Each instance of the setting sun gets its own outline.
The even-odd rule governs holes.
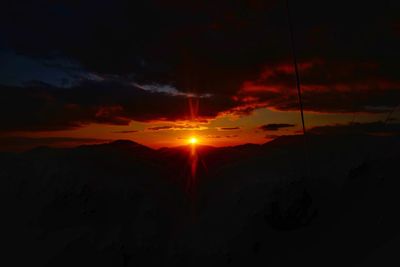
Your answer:
[[[198,138],[194,137],[192,137],[189,139],[189,143],[193,145],[198,143]]]

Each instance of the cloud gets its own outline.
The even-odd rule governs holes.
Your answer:
[[[204,137],[212,139],[219,139],[224,137],[220,135],[208,135]]]
[[[20,94],[25,107],[18,111],[8,107],[15,120],[7,120],[2,129],[42,129],[53,130],[79,127],[90,122],[126,125],[131,119],[140,121],[161,120],[175,121],[187,117],[187,96],[192,94],[206,96],[199,99],[199,118],[211,118],[222,112],[230,112],[245,115],[258,108],[267,108],[285,111],[299,109],[295,87],[290,46],[284,1],[181,1],[136,0],[74,1],[42,1],[36,2],[20,0],[8,3],[0,11],[1,38],[16,54],[36,60],[61,58],[77,64],[82,76],[89,75],[97,78],[97,85],[75,85],[68,90],[43,89],[53,100],[38,97],[38,89],[18,88],[9,96]],[[342,112],[383,112],[397,104],[400,97],[400,83],[397,68],[400,57],[399,50],[398,17],[399,1],[386,1],[384,6],[365,2],[361,13],[357,2],[335,1],[326,2],[310,0],[291,2],[305,109],[309,111],[333,113]],[[131,82],[133,87],[105,84],[112,77],[116,83]],[[11,102],[20,107],[20,101],[8,98]],[[45,108],[34,107],[35,103],[45,104]],[[22,115],[30,112],[34,115],[29,119]]]
[[[400,135],[400,123],[385,123],[381,121],[375,121],[377,122],[362,123],[358,123],[340,124],[320,126],[309,129],[309,133],[320,134],[330,135],[339,134],[361,134],[384,135]]]
[[[218,130],[223,131],[231,131],[240,130],[241,128],[237,126],[235,127],[218,127]]]
[[[216,95],[204,98],[190,98],[191,102],[200,103],[196,114],[191,114],[189,100],[186,96],[172,95],[162,92],[154,92],[143,90],[134,86],[114,81],[85,81],[74,87],[68,88],[60,88],[40,83],[33,84],[25,87],[13,86],[0,86],[0,131],[52,131],[78,128],[90,123],[97,123],[117,125],[128,125],[131,120],[146,122],[151,121],[175,121],[192,119],[203,121],[216,116],[221,112],[228,110],[234,106],[234,101]],[[185,126],[175,126],[175,128],[188,128]]]
[[[173,129],[173,126],[158,126],[154,127],[149,127],[148,130],[158,131],[161,130],[168,130]]]
[[[178,125],[171,125],[157,126],[146,128],[149,130],[155,131],[164,130],[204,130],[209,128],[207,127],[198,125],[194,125],[186,124],[182,125],[176,124]]]
[[[225,138],[235,138],[239,137],[239,135],[226,135]]]
[[[135,133],[139,131],[137,130],[124,130],[120,131],[113,131],[113,133],[119,133],[124,134]]]
[[[238,135],[206,135],[205,138],[214,139],[229,138],[236,138],[240,136]]]
[[[331,113],[349,113],[356,112],[379,113],[386,112],[396,106],[400,99],[400,80],[393,77],[388,77],[378,65],[372,63],[345,61],[339,62],[314,59],[310,61],[300,63],[301,83],[302,96],[304,109],[308,111]],[[244,82],[236,97],[237,101],[245,104],[249,110],[260,107],[267,107],[278,110],[285,111],[299,110],[299,105],[297,91],[293,79],[293,67],[285,64],[279,64],[263,71],[257,79]],[[388,73],[392,71],[387,69]]]
[[[259,127],[258,128],[264,131],[277,131],[281,129],[293,127],[295,126],[294,124],[276,123],[271,123],[273,124],[269,124],[263,125]]]

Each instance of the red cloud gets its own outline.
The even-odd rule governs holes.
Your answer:
[[[304,105],[304,109],[308,111],[333,113],[340,112],[387,112],[387,110],[396,106],[400,98],[400,82],[393,79],[386,78],[379,74],[381,70],[377,64],[373,63],[343,63],[343,67],[337,62],[326,63],[321,60],[316,60],[300,64],[301,86]],[[235,107],[235,110],[244,110],[249,111],[256,108],[263,107],[280,110],[298,110],[299,106],[297,93],[294,81],[294,76],[293,69],[283,63],[261,73],[256,80],[243,82],[242,86],[234,99],[241,103],[240,107]]]

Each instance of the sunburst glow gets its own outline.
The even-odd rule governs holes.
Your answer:
[[[193,145],[197,144],[199,141],[197,137],[190,137],[189,139],[189,143]]]

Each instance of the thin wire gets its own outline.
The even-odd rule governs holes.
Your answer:
[[[306,135],[306,130],[304,117],[303,104],[301,90],[300,77],[298,67],[296,52],[294,36],[293,29],[290,12],[289,4],[289,0],[286,0],[287,17],[288,19],[289,28],[291,43],[292,52],[293,56],[293,61],[295,72],[296,80],[296,84],[298,95],[299,104],[300,108],[302,124],[303,132],[304,135]]]
[[[304,112],[301,89],[301,85],[299,72],[295,45],[294,32],[291,19],[289,4],[289,0],[286,0],[286,6],[288,23],[291,43],[292,52],[294,69],[295,69],[296,85],[298,96],[299,105],[301,117],[303,133],[304,149],[305,159],[306,171],[309,178],[311,178],[311,170],[309,162],[309,156],[307,142],[307,133],[305,124],[304,113]]]

